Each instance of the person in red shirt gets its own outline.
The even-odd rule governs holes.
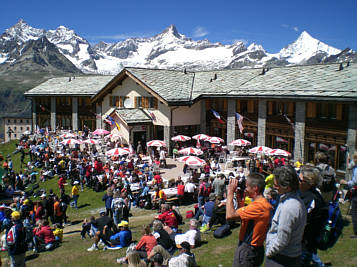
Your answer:
[[[173,230],[177,230],[178,226],[178,222],[176,217],[173,211],[171,210],[169,205],[167,204],[162,204],[161,207],[161,214],[155,217],[155,219],[161,220],[165,225],[169,227]]]
[[[179,204],[181,205],[181,202],[183,202],[184,198],[185,185],[184,185],[183,181],[180,181],[177,186],[177,196]]]
[[[153,178],[155,181],[155,185],[160,186],[162,185],[162,179],[159,173],[156,172]]]
[[[156,238],[152,235],[150,226],[148,225],[144,225],[143,234],[143,235],[135,248],[139,253],[141,258],[147,258],[151,251],[157,244]]]
[[[66,179],[62,176],[61,175],[58,181],[58,184],[61,196],[63,194],[64,190],[64,186],[66,182]]]
[[[33,232],[35,236],[35,250],[37,250],[37,251],[43,247],[44,247],[45,250],[49,250],[49,249],[53,248],[53,246],[55,241],[55,237],[53,233],[51,227],[50,229],[49,222],[46,220],[44,220],[41,226],[41,222],[39,226],[39,227],[34,229]]]

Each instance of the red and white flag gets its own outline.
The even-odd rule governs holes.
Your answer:
[[[236,111],[236,117],[239,129],[241,134],[242,134],[244,129],[242,124],[244,117],[238,113]]]

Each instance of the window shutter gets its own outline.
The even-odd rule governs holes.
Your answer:
[[[118,107],[119,107],[119,103],[120,105],[119,101],[120,102],[119,96],[115,96],[115,106]]]
[[[287,111],[288,115],[289,116],[294,116],[294,103],[293,102],[289,102],[288,105],[288,113]]]
[[[158,109],[158,102],[157,98],[153,98],[153,103],[154,109]]]
[[[121,96],[119,98],[119,107],[122,108],[123,106],[123,98],[125,97]]]
[[[139,97],[134,97],[134,108],[138,108],[138,102],[137,104],[138,100],[137,102],[138,98]]]
[[[342,104],[337,104],[336,107],[336,119],[338,120],[342,120],[343,106]]]
[[[273,102],[272,101],[268,101],[268,115],[272,115],[273,113]]]
[[[307,105],[307,117],[310,118],[316,118],[316,103],[310,102],[308,102]]]
[[[237,100],[236,103],[236,110],[239,114],[241,111],[241,105],[240,100]]]
[[[227,99],[224,99],[223,107],[223,111],[227,111],[228,107],[227,108],[228,103],[227,105]]]
[[[254,101],[252,100],[248,100],[248,113],[254,113]]]
[[[210,99],[206,99],[206,110],[210,110],[211,106],[210,107],[211,103],[210,105]]]

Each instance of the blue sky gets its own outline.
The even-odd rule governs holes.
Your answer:
[[[158,0],[133,0],[129,1],[117,0],[103,0],[99,1],[83,0],[21,0],[15,1],[3,0],[1,4],[0,17],[0,33],[2,33],[22,18],[30,25],[35,28],[54,29],[61,25],[70,28],[93,44],[99,41],[115,42],[130,37],[149,37],[161,32],[171,24],[175,25],[179,32],[196,40],[201,39],[207,39],[212,42],[232,43],[236,40],[243,40],[248,43],[255,42],[263,46],[268,52],[273,53],[277,52],[286,45],[296,40],[302,31],[308,31],[313,37],[342,50],[347,47],[357,50],[357,0],[273,0],[267,1],[257,0],[253,1],[229,0],[212,1],[208,0],[168,0],[164,1]]]

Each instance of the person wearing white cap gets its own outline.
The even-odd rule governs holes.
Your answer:
[[[72,195],[74,208],[78,209],[77,203],[78,205],[79,191],[79,181],[74,181],[72,189]]]

